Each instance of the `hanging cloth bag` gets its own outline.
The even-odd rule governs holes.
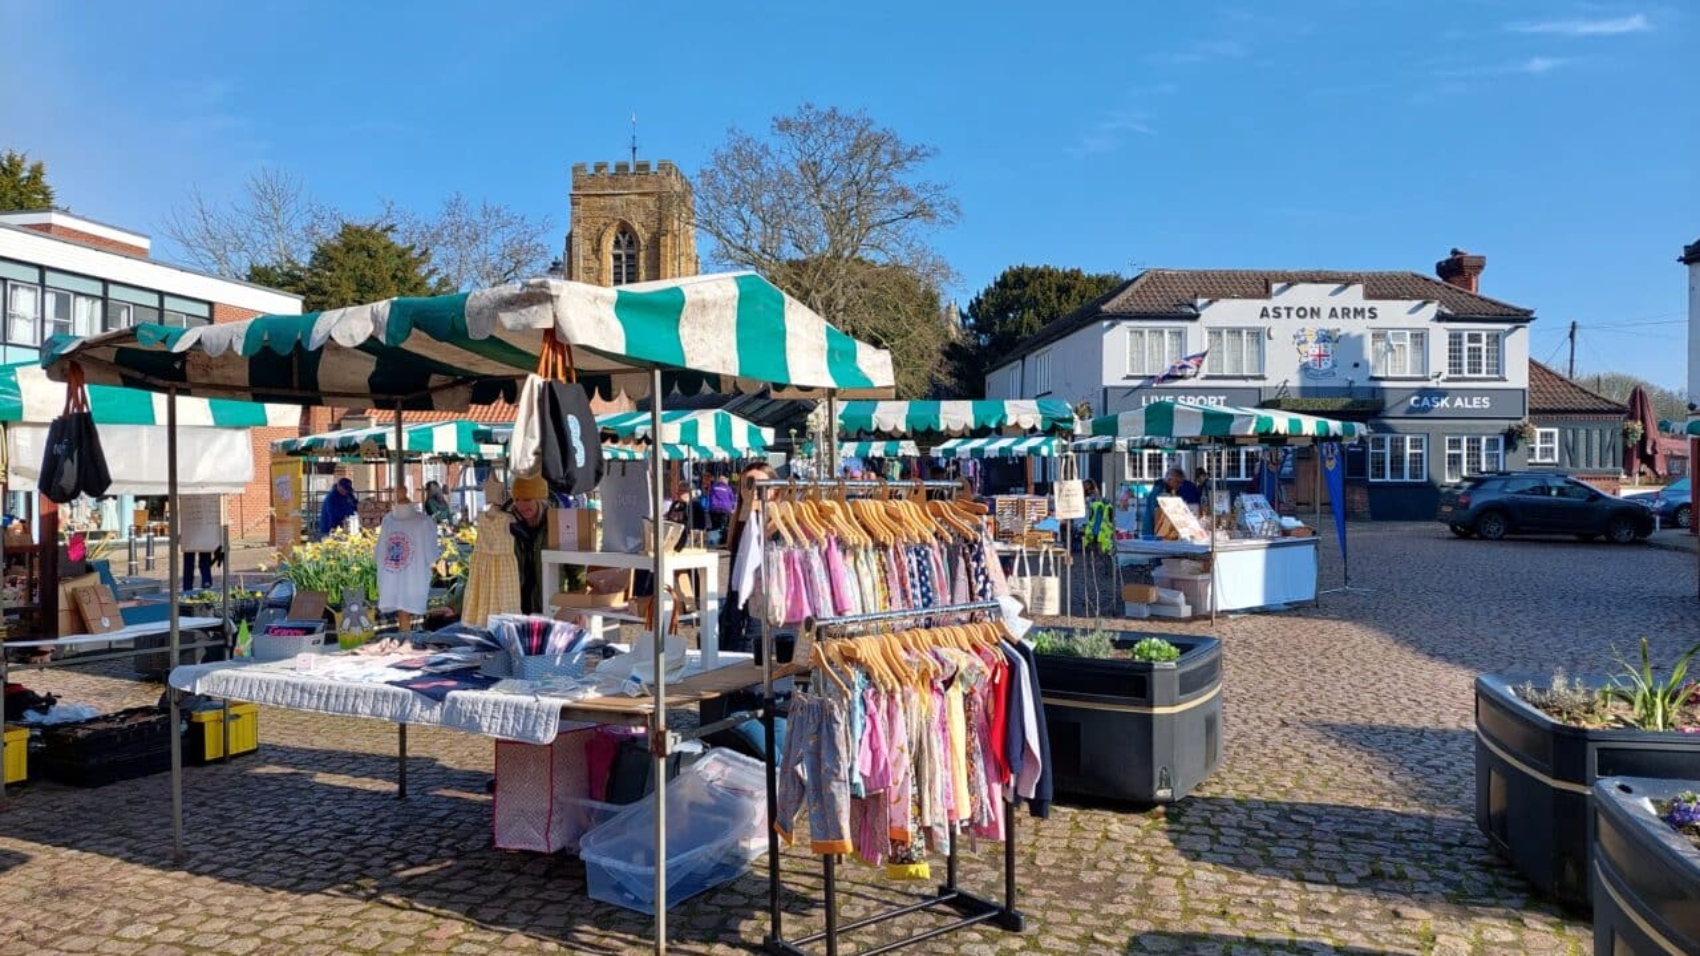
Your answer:
[[[1007,587],[1010,595],[1019,599],[1032,614],[1032,574],[1028,563],[1026,547],[1022,547],[1017,553],[1017,558],[1013,564],[1012,571],[1007,580]]]
[[[1052,549],[1046,548],[1041,550],[1036,574],[1029,579],[1030,599],[1028,603],[1029,613],[1036,615],[1056,615],[1060,613],[1061,599],[1060,579]]]
[[[50,425],[38,480],[38,491],[53,502],[64,504],[75,500],[80,496],[99,497],[105,494],[112,482],[89,406],[83,374],[79,366],[72,363],[67,374],[66,400],[62,413]]]
[[[516,399],[516,415],[509,447],[509,471],[511,477],[536,477],[541,471],[541,430],[540,397],[545,382],[539,375],[530,374],[521,382]]]
[[[544,380],[539,394],[540,427],[539,461],[541,474],[553,493],[570,496],[589,493],[599,485],[604,473],[604,463],[598,429],[584,386],[578,384],[569,346],[560,342],[552,329],[546,332],[538,373]]]
[[[1073,454],[1064,454],[1059,463],[1059,479],[1056,484],[1055,493],[1055,517],[1061,520],[1072,520],[1086,518],[1087,512],[1083,483],[1079,477]]]

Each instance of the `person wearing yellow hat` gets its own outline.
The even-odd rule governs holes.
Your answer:
[[[510,531],[514,538],[515,555],[520,577],[521,611],[526,614],[541,614],[543,602],[541,583],[542,552],[546,535],[548,487],[542,476],[520,476],[513,479],[510,502],[506,506],[513,518],[510,524]]]

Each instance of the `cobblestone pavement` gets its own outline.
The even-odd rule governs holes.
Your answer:
[[[1022,816],[1019,855],[1028,932],[1018,938],[989,930],[952,934],[917,952],[1102,954],[1199,953],[1499,954],[1592,952],[1588,925],[1531,897],[1528,886],[1494,857],[1472,823],[1471,677],[1481,670],[1596,672],[1609,647],[1647,634],[1666,653],[1698,631],[1692,554],[1564,541],[1460,542],[1433,524],[1352,525],[1353,583],[1374,592],[1325,595],[1319,608],[1187,624],[1153,623],[1151,630],[1218,634],[1226,640],[1226,751],[1223,765],[1195,796],[1167,810],[1063,805],[1042,823]],[[448,732],[414,732],[411,802],[393,798],[393,732],[383,724],[265,710],[262,754],[225,766],[187,770],[188,866],[171,866],[167,779],[161,776],[87,792],[34,783],[0,811],[0,953],[249,954],[568,952],[611,954],[648,952],[646,918],[587,900],[580,862],[492,851],[485,780],[492,764],[490,741]],[[753,876],[679,906],[671,916],[675,952],[744,953],[766,930],[764,878]],[[59,670],[25,677],[31,686],[110,704],[156,698],[157,686]],[[818,924],[819,865],[804,852],[786,852],[788,932]],[[853,868],[844,915],[851,919],[894,892]],[[963,868],[966,885],[994,890],[999,852],[984,844]],[[1324,587],[1341,580],[1332,534],[1323,532]]]

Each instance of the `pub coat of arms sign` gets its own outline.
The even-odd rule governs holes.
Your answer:
[[[1294,333],[1293,342],[1301,359],[1300,368],[1303,376],[1313,379],[1325,379],[1334,377],[1337,369],[1336,351],[1341,339],[1341,329],[1311,328],[1301,328]]]

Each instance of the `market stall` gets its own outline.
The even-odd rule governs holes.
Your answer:
[[[366,427],[340,429],[308,436],[283,439],[272,443],[274,490],[276,496],[279,471],[290,460],[378,463],[393,460],[396,430],[393,424]],[[468,420],[445,422],[403,422],[400,450],[405,461],[448,462],[495,462],[503,456],[502,444],[481,439],[480,433],[487,426]],[[303,527],[311,527],[318,514],[322,496],[330,492],[328,475],[318,488],[296,464],[297,480],[303,489],[299,496],[299,520]],[[464,502],[474,500],[478,490],[469,470],[463,470],[463,480],[449,491]],[[365,499],[371,504],[387,506],[387,496],[380,494]],[[476,509],[467,506],[465,514]]]
[[[1244,507],[1226,506],[1213,484],[1203,492],[1203,522],[1196,513],[1190,520],[1167,498],[1163,521],[1170,533],[1159,540],[1143,535],[1117,534],[1118,554],[1193,561],[1166,576],[1208,607],[1212,618],[1221,610],[1243,610],[1316,600],[1318,568],[1314,529],[1286,528],[1265,499],[1254,493],[1239,496]],[[1150,442],[1159,446],[1206,449],[1355,441],[1368,433],[1364,425],[1275,410],[1199,405],[1162,399],[1131,411],[1092,419],[1088,437],[1075,446],[1082,449],[1127,448]]]
[[[166,393],[170,443],[176,449],[179,396],[219,395],[267,401],[454,409],[514,394],[515,381],[544,366],[539,356],[569,348],[576,380],[603,394],[653,395],[652,434],[662,433],[661,397],[670,385],[689,388],[773,383],[794,391],[877,392],[891,388],[891,355],[850,338],[758,276],[735,273],[607,289],[546,278],[463,295],[393,300],[317,314],[263,317],[242,322],[186,329],[144,325],[61,346],[47,359],[50,375],[62,379],[74,364],[93,382],[125,382]],[[653,777],[655,951],[665,953],[667,900],[667,760],[672,743],[687,735],[668,726],[666,705],[771,680],[772,653],[760,668],[747,661],[704,671],[688,692],[669,686],[666,591],[658,588],[644,697],[606,697],[561,707],[561,719],[639,722],[648,727]],[[662,521],[648,524],[647,561],[656,581],[669,580],[670,552],[664,545]],[[173,738],[173,835],[177,859],[183,859],[181,759]],[[649,514],[663,514],[662,455],[650,455]],[[173,675],[173,688],[218,693],[217,680],[197,670]],[[297,706],[331,710],[338,696],[305,694]],[[176,596],[171,610],[173,651],[179,638]],[[177,458],[168,455],[172,493],[177,492]],[[405,726],[401,722],[401,766],[405,768]],[[171,718],[177,720],[176,692],[171,696]],[[432,719],[424,713],[391,719]],[[450,691],[444,705],[465,693]]]

